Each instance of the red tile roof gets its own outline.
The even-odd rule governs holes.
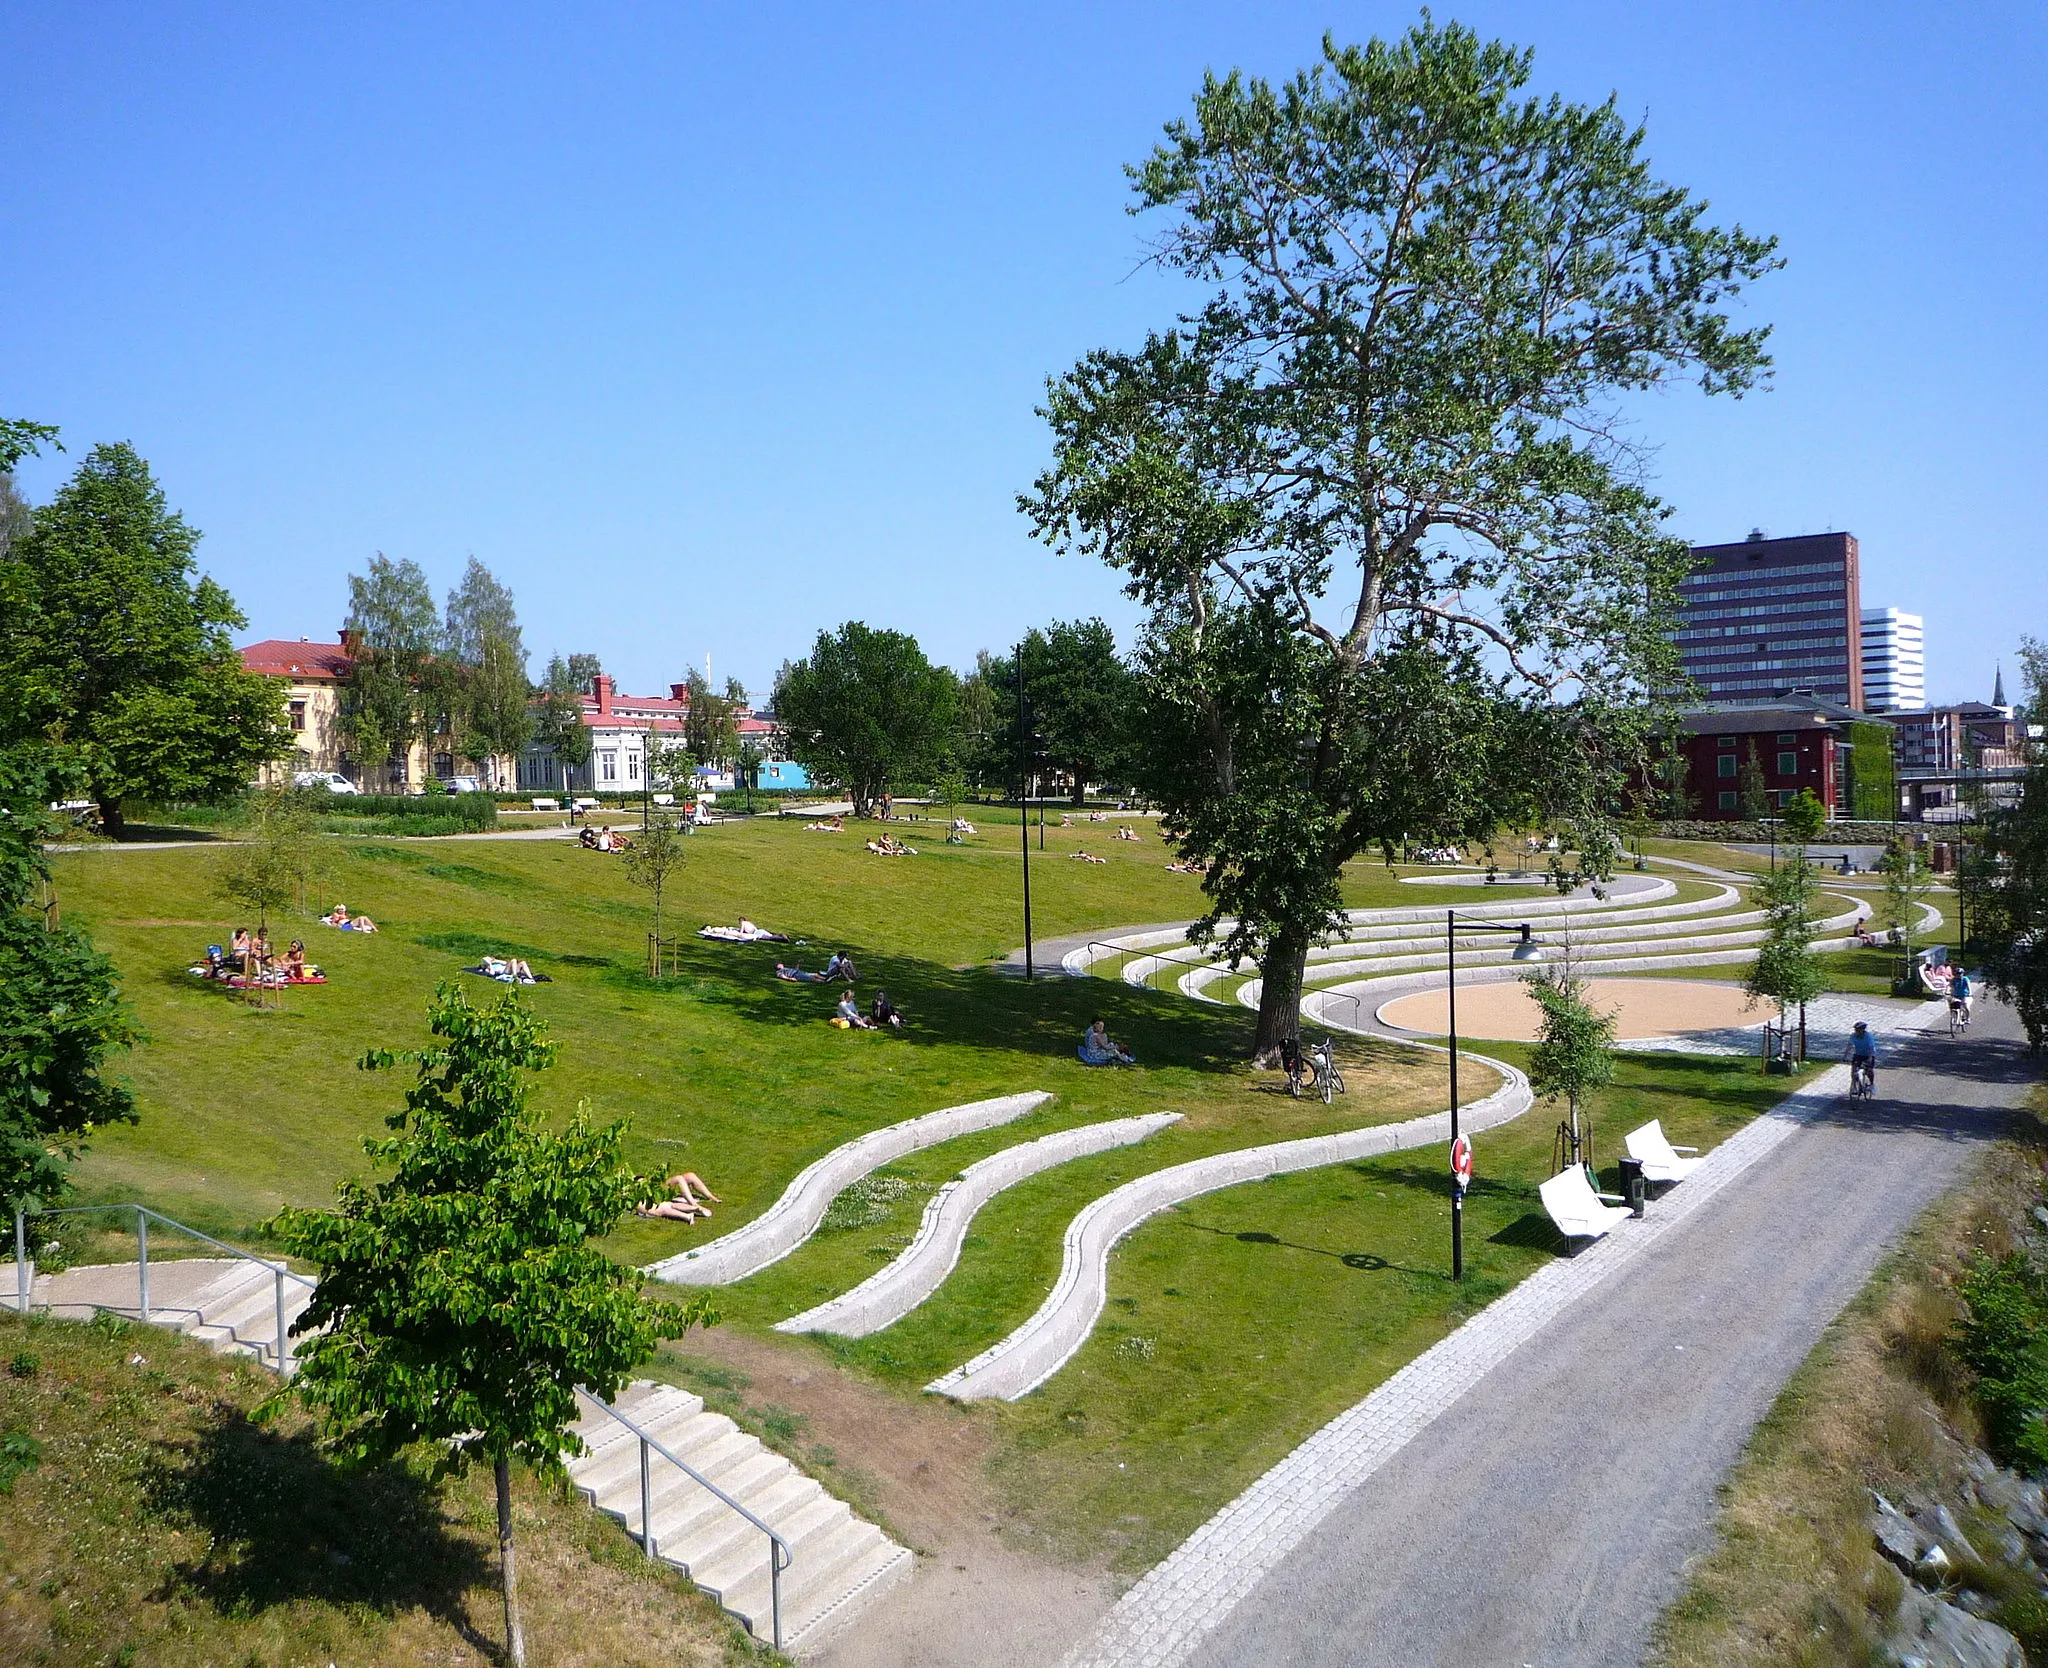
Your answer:
[[[245,646],[240,652],[245,670],[267,676],[294,678],[308,681],[339,680],[348,676],[352,662],[341,644],[270,639]]]

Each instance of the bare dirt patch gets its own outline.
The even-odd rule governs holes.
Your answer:
[[[1762,1022],[1740,987],[1700,981],[1629,978],[1588,980],[1587,999],[1597,1008],[1616,1016],[1618,1038],[1636,1039],[1738,1027]],[[1493,1040],[1534,1041],[1539,1034],[1541,1011],[1519,980],[1465,987],[1459,993],[1459,1028],[1462,1035]],[[1384,1023],[1430,1035],[1447,1031],[1448,1003],[1444,990],[1423,991],[1388,1002],[1378,1013]]]
[[[1102,1567],[1061,1565],[1021,1548],[1005,1536],[1005,1516],[986,1470],[998,1436],[990,1413],[929,1396],[912,1401],[877,1387],[799,1343],[782,1344],[722,1327],[693,1334],[673,1355],[687,1384],[708,1366],[744,1399],[746,1423],[781,1423],[782,1442],[833,1488],[882,1521],[919,1555],[913,1579],[868,1607],[814,1659],[825,1668],[968,1668],[1056,1660],[1114,1602],[1115,1590]],[[792,1443],[788,1414],[801,1421],[803,1441]],[[830,1450],[831,1465],[817,1463],[820,1448]]]

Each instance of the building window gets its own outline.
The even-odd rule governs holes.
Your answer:
[[[1798,737],[1794,733],[1780,733],[1777,738],[1778,744],[1782,747],[1796,745]]]
[[[628,753],[627,758],[628,780],[637,783],[640,779],[641,767],[641,756],[637,753]]]
[[[1738,773],[1738,762],[1734,755],[1723,755],[1717,759],[1717,774],[1724,778],[1734,778]]]
[[[1736,744],[1736,737],[1732,736],[1723,736],[1718,738],[1718,744],[1721,748],[1728,749],[1734,748]]]
[[[306,702],[302,700],[294,700],[289,703],[289,722],[291,731],[303,733],[306,728]]]
[[[1719,808],[1723,810],[1734,810],[1738,808],[1738,794],[1732,790],[1722,790],[1718,796]]]
[[[608,751],[600,754],[601,780],[611,783],[617,779],[617,753]]]
[[[1777,756],[1777,772],[1781,775],[1796,775],[1799,769],[1798,754],[1792,751],[1780,751]]]

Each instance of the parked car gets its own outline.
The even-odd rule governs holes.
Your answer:
[[[325,788],[329,793],[351,795],[360,794],[360,788],[340,773],[328,771],[301,771],[293,775],[293,786],[300,788]]]
[[[480,778],[473,776],[451,776],[443,780],[443,786],[449,795],[484,792],[483,784]]]

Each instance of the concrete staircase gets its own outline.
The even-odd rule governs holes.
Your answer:
[[[615,1405],[620,1413],[775,1530],[790,1547],[791,1561],[781,1576],[782,1648],[793,1653],[816,1647],[864,1603],[910,1575],[914,1556],[725,1416],[706,1410],[700,1396],[669,1386],[638,1380],[623,1389]],[[649,1487],[655,1555],[681,1570],[763,1641],[773,1641],[769,1537],[656,1451],[649,1454]],[[617,1519],[636,1537],[642,1533],[641,1442],[634,1432],[587,1399],[586,1413],[574,1428],[589,1450],[567,1466],[571,1479],[596,1507]]]

